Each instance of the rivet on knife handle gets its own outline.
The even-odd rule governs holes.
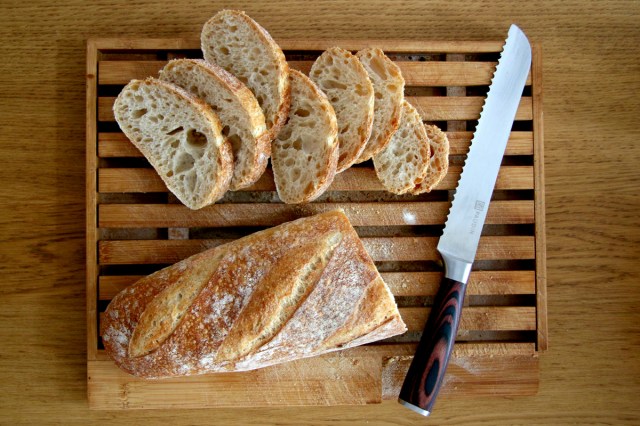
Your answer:
[[[531,48],[526,36],[517,26],[512,25],[510,29],[483,107],[459,181],[443,233],[438,243],[437,250],[442,255],[445,265],[445,274],[414,357],[400,392],[399,402],[419,414],[429,415],[441,386],[457,332],[466,285],[476,253],[486,215],[509,136],[531,65]]]

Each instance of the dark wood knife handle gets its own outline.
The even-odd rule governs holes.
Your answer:
[[[457,332],[466,288],[466,284],[444,277],[437,293],[417,350],[404,381],[399,397],[402,402],[410,404],[420,409],[421,414],[428,415],[432,408],[442,383],[452,350]]]

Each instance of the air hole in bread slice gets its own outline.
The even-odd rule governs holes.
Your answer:
[[[294,115],[296,115],[300,117],[307,117],[310,115],[310,111],[308,109],[302,108],[298,108],[294,113]]]
[[[382,58],[376,57],[371,60],[369,64],[372,71],[373,70],[381,79],[385,80],[388,78],[387,73],[385,66],[382,62]]]
[[[193,169],[195,162],[195,158],[190,154],[182,151],[179,155],[177,159],[174,163],[175,164],[174,171],[177,175]]]
[[[205,135],[201,133],[194,129],[189,129],[186,134],[186,138],[187,144],[191,145],[191,146],[200,148],[206,146],[207,142],[207,139]]]
[[[181,126],[180,126],[166,133],[168,135],[174,135],[178,133],[183,131],[185,129]]]
[[[229,49],[227,47],[223,46],[220,46],[217,48],[218,52],[219,52],[224,55],[228,55],[229,53]]]
[[[347,85],[345,85],[345,84],[335,80],[334,80],[329,79],[321,81],[322,88],[326,90],[336,89],[345,90],[347,89]]]
[[[147,114],[148,110],[145,108],[141,108],[143,109],[140,109],[133,111],[132,116],[133,118],[138,119]]]

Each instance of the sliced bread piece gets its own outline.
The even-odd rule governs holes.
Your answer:
[[[205,60],[216,64],[233,74],[251,89],[264,112],[267,127],[270,133],[271,139],[275,137],[287,118],[290,103],[289,70],[284,54],[266,30],[243,12],[234,10],[222,10],[205,23],[201,33],[201,46]]]
[[[290,70],[291,94],[291,107],[288,121],[272,144],[272,164],[277,191],[282,202],[291,204],[308,202],[318,197],[329,187],[335,175],[338,158],[337,127],[336,115],[326,96],[308,77],[296,70]]]
[[[381,49],[375,48],[367,48],[359,51],[356,55],[367,71],[373,85],[375,96],[373,126],[371,136],[366,145],[364,150],[358,159],[357,163],[364,162],[379,153],[387,144],[398,128],[402,111],[402,104],[404,100],[404,90],[405,82],[399,67],[385,55]]]
[[[169,62],[160,73],[160,79],[178,85],[209,104],[218,116],[223,127],[221,132],[231,144],[234,158],[234,171],[229,190],[236,190],[250,186],[262,175],[267,165],[271,147],[263,113],[257,101],[251,91],[235,77],[220,67],[202,60],[186,59],[178,59]]]
[[[228,189],[232,174],[233,158],[230,145],[221,134],[222,128],[216,115],[210,107],[177,86],[152,78],[144,80],[133,80],[121,91],[114,104],[113,108],[115,117],[123,132],[150,162],[170,190],[183,204],[192,209],[198,209],[212,203],[221,198]]]
[[[446,175],[448,170],[449,156],[449,142],[445,133],[435,125],[427,125],[425,126],[429,140],[431,153],[429,162],[429,166],[427,174],[423,181],[412,189],[411,193],[417,195],[425,192],[429,192],[439,184]]]
[[[310,77],[327,95],[336,113],[338,125],[339,156],[337,169],[338,173],[343,171],[355,163],[363,151],[372,131],[374,111],[374,90],[366,70],[357,58],[348,51],[338,47],[334,47],[325,51],[313,64],[310,73]]]
[[[396,194],[403,194],[414,188],[425,178],[429,167],[430,147],[426,130],[421,117],[414,107],[405,100],[403,104],[402,118],[398,129],[387,145],[373,160],[376,173],[383,186],[389,191]]]

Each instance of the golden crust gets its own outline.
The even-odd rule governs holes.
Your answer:
[[[192,95],[180,87],[152,77],[141,80],[131,80],[120,93],[113,107],[115,117],[120,123],[117,108],[121,97],[127,91],[131,90],[135,91],[141,85],[145,85],[161,87],[166,91],[177,97],[182,99],[189,105],[195,108],[204,118],[209,125],[213,138],[219,142],[216,159],[217,163],[215,185],[205,199],[197,205],[190,204],[181,198],[179,193],[175,188],[175,182],[162,173],[158,173],[165,184],[185,205],[192,209],[198,209],[213,203],[223,197],[229,187],[233,173],[233,156],[231,146],[221,135],[222,127],[217,116],[210,106],[200,99]],[[121,129],[130,140],[143,154],[147,151],[145,146],[138,142],[136,135],[128,131],[126,127],[121,125]],[[158,172],[158,166],[152,158],[145,154],[145,156]]]
[[[400,69],[396,64],[387,57],[381,49],[377,48],[367,48],[357,52],[356,56],[361,60],[371,77],[371,73],[363,60],[363,56],[371,54],[374,57],[380,59],[384,65],[385,70],[388,74],[388,79],[392,81],[399,86],[399,96],[394,100],[393,111],[387,122],[376,124],[383,129],[373,129],[372,134],[356,163],[360,163],[370,159],[376,155],[385,148],[398,128],[400,123],[402,111],[402,104],[404,100],[404,88],[405,82]],[[374,78],[371,79],[375,91],[376,87],[374,82]],[[374,103],[374,116],[375,112],[377,99]],[[381,90],[388,90],[384,88]]]
[[[122,369],[137,376],[149,378],[169,377],[223,371],[239,371],[259,368],[289,360],[316,355],[348,346],[356,340],[368,341],[375,332],[375,339],[390,337],[406,330],[390,293],[382,281],[373,263],[346,217],[341,211],[333,211],[291,222],[257,233],[191,257],[142,279],[116,296],[107,308],[101,330],[106,351]],[[129,353],[132,335],[153,332],[147,320],[145,330],[136,330],[148,306],[153,306],[153,300],[181,280],[190,279],[193,268],[202,272],[213,258],[219,262],[213,273],[205,280],[200,273],[198,280],[206,281],[190,306],[183,311],[181,321],[167,337],[148,353],[133,358]],[[288,265],[286,260],[299,250],[312,256],[324,256],[324,266],[309,275],[300,272],[305,262]],[[260,312],[283,313],[277,327],[263,334],[264,328],[255,329]],[[279,284],[289,285],[294,281],[308,279],[300,294],[293,298],[293,308],[281,305],[292,288],[278,288]],[[220,359],[216,359],[227,338],[236,335],[236,347],[227,347]],[[280,295],[274,299],[267,296],[273,293]],[[395,320],[393,328],[387,325]]]
[[[445,133],[440,130],[437,126],[431,125],[424,125],[429,139],[431,154],[428,171],[424,179],[411,190],[410,193],[416,195],[433,190],[442,180],[446,175],[448,171],[449,155],[449,142]]]
[[[217,13],[204,24],[203,30],[210,26],[223,21],[225,16],[232,16],[242,20],[253,29],[254,34],[260,39],[262,43],[268,47],[275,60],[273,65],[278,71],[279,78],[278,83],[278,92],[280,96],[278,109],[275,115],[273,123],[269,129],[269,141],[273,140],[285,123],[288,116],[290,104],[289,67],[284,54],[279,46],[265,29],[243,11],[239,10],[223,10]],[[203,52],[206,60],[208,55],[208,49],[206,41],[202,37],[201,42]],[[209,59],[208,62],[214,62]]]
[[[249,119],[249,127],[253,136],[262,129],[261,133],[252,140],[255,145],[249,167],[245,167],[240,178],[233,178],[230,185],[229,190],[234,191],[253,185],[262,175],[266,169],[271,152],[270,134],[266,129],[264,114],[251,90],[230,73],[217,65],[200,59],[176,59],[169,62],[160,73],[162,80],[166,77],[162,74],[170,73],[172,68],[184,63],[188,63],[195,67],[198,67],[212,79],[216,81],[234,97],[246,112]],[[244,144],[251,141],[243,141]],[[170,75],[165,78],[170,79]]]
[[[328,49],[320,55],[313,64],[309,75],[314,82],[322,89],[322,84],[318,75],[323,69],[330,67],[335,63],[339,63],[348,68],[351,72],[357,76],[359,84],[362,84],[362,90],[367,94],[366,98],[368,102],[364,109],[364,117],[357,123],[348,123],[351,125],[358,125],[357,134],[348,140],[341,139],[341,134],[338,135],[339,147],[339,155],[336,173],[340,173],[353,165],[357,160],[364,150],[372,132],[374,116],[374,90],[368,73],[358,58],[350,52],[342,48],[336,46]],[[347,124],[338,122],[338,126],[341,127]]]
[[[291,70],[289,76],[290,81],[297,80],[298,84],[303,84],[313,95],[330,112],[329,116],[330,120],[330,128],[327,134],[332,141],[331,145],[327,154],[325,166],[318,185],[307,193],[301,194],[299,198],[293,200],[284,198],[279,190],[279,194],[283,202],[290,204],[306,203],[312,201],[317,198],[325,192],[334,180],[337,169],[339,147],[337,137],[338,128],[333,108],[326,95],[311,79],[298,70]],[[272,167],[277,167],[277,161],[272,161]],[[276,173],[276,188],[280,183]],[[289,85],[293,88],[293,82]]]

